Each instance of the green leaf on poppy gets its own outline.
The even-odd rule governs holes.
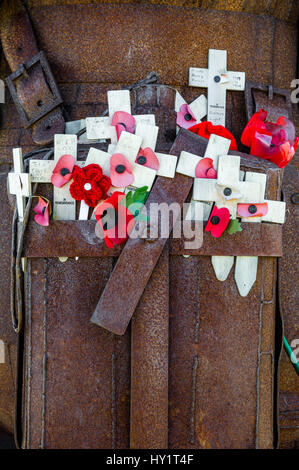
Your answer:
[[[238,219],[231,219],[226,229],[227,232],[232,235],[233,234],[237,232],[242,231],[242,229],[240,223]]]

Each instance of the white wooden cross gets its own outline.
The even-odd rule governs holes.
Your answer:
[[[266,216],[242,218],[242,222],[261,222],[284,223],[285,215],[285,202],[265,200],[266,174],[250,172],[243,173],[240,169],[240,156],[219,155],[228,151],[230,140],[226,144],[224,138],[212,135],[204,156],[214,159],[214,167],[217,168],[217,160],[209,150],[210,141],[218,140],[218,168],[217,180],[213,179],[194,178],[193,199],[187,219],[192,220],[195,214],[203,214],[203,220],[207,220],[214,201],[218,208],[225,207],[229,209],[232,219],[237,218],[237,203],[259,203],[268,202],[268,211]],[[235,281],[241,296],[247,296],[256,279],[258,261],[258,257],[242,257],[238,256],[236,261],[235,274]],[[234,263],[234,256],[212,256],[212,263],[217,279],[225,281]],[[177,169],[179,173],[194,177],[197,164],[203,158],[186,152],[182,152],[180,158]],[[227,200],[223,192],[227,189],[231,190],[231,196],[237,195],[237,199]],[[213,150],[215,142],[211,146]]]
[[[220,125],[225,126],[226,96],[226,90],[233,90],[242,91],[245,87],[245,72],[227,72],[227,51],[221,50],[209,49],[208,69],[198,68],[189,68],[189,86],[208,88],[208,116],[207,120],[211,122],[215,125]]]
[[[203,95],[201,95],[188,105],[196,119],[197,123],[200,123],[203,117],[204,118],[207,114],[207,98]],[[177,90],[176,94],[175,103],[175,110],[178,114],[182,105],[187,103],[185,100]],[[176,126],[177,134],[180,128],[181,127],[177,126]]]
[[[25,208],[26,198],[31,197],[31,180],[29,174],[23,172],[22,148],[13,148],[13,159],[14,171],[8,174],[9,187],[10,193],[16,195],[16,200],[18,215],[18,220],[23,223]]]
[[[131,114],[131,109],[130,94],[129,90],[112,90],[107,92],[108,102],[109,116],[101,117],[92,117],[86,118],[86,131],[87,139],[92,140],[103,139],[107,139],[111,140],[111,144],[117,144],[117,139],[116,128],[111,123],[114,113],[118,111],[124,111]],[[149,115],[134,115],[136,125],[141,122],[155,125],[155,115],[147,114]]]
[[[204,157],[202,157],[183,151],[181,153],[177,168],[177,172],[184,174],[191,177],[195,178],[195,172],[197,164],[204,158],[211,158],[213,161],[213,166],[217,171],[219,155],[227,154],[230,146],[231,140],[212,134],[208,142]],[[199,220],[208,221],[213,204],[213,202],[205,200],[205,202],[195,200],[193,195],[186,217],[187,220]],[[216,276],[218,280],[224,281],[227,277],[233,264],[234,258],[233,256],[212,256],[211,261]],[[208,180],[210,181],[215,184],[215,180]],[[240,174],[240,179],[242,179],[242,174]]]
[[[50,183],[51,179],[52,173],[59,159],[63,155],[68,154],[73,156],[75,160],[75,164],[79,164],[82,162],[77,162],[77,136],[75,135],[56,134],[54,137],[54,160],[30,160],[29,172],[31,176],[31,181],[39,183]],[[70,182],[60,188],[54,187],[53,194],[53,216],[55,220],[75,220],[76,212],[76,202],[70,194],[69,190]]]
[[[264,222],[262,221],[283,224],[285,219],[286,202],[266,200],[264,198],[266,186],[266,174],[251,172],[246,172],[245,181],[256,182],[260,184],[263,197],[262,202],[266,202],[268,205],[268,211],[266,215],[261,217],[248,217],[240,219],[242,222],[259,223]],[[258,257],[248,256],[239,256],[236,258],[235,273],[235,281],[241,296],[247,296],[256,280],[258,264]]]

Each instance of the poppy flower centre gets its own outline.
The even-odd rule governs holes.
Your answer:
[[[125,169],[126,169],[124,165],[120,164],[118,165],[117,165],[115,169],[117,173],[121,174],[124,173]]]
[[[61,175],[64,176],[70,173],[70,170],[67,168],[62,168],[60,171]]]
[[[257,211],[257,207],[254,205],[250,205],[248,208],[248,212],[252,214],[255,214]]]
[[[232,192],[232,190],[231,189],[227,187],[228,188],[225,188],[223,192],[225,196],[230,196]]]
[[[191,114],[190,113],[186,113],[184,116],[184,118],[186,121],[190,121],[192,118]]]
[[[211,223],[214,225],[216,225],[220,222],[220,218],[217,216],[213,216],[211,219]]]
[[[142,165],[143,165],[145,164],[147,160],[145,156],[141,155],[137,158],[137,162]]]
[[[100,218],[102,223],[103,229],[104,231],[111,229],[117,225],[118,221],[118,215],[114,208],[108,208],[104,210],[103,213]]]
[[[219,83],[221,79],[219,75],[217,75],[214,77],[214,81],[217,83]]]
[[[91,190],[92,188],[91,184],[89,183],[85,183],[84,185],[84,189],[87,191]]]

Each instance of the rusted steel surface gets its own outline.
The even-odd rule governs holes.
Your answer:
[[[275,123],[280,116],[285,116],[292,120],[292,106],[290,92],[288,89],[279,89],[275,88],[271,85],[267,86],[247,81],[246,80],[245,96],[247,115],[249,121],[253,114],[261,109],[268,111],[267,120],[274,121]]]
[[[176,89],[163,85],[153,85],[151,86],[142,86],[132,90],[131,97],[132,102],[133,114],[148,114],[150,112],[155,115],[156,124],[159,128],[158,138],[156,148],[157,152],[164,152],[168,153],[176,136],[176,120],[175,103]]]
[[[42,145],[46,144],[52,141],[55,133],[64,133],[65,123],[60,107],[48,112],[54,100],[53,94],[49,86],[54,79],[49,75],[45,77],[45,71],[40,64],[35,65],[34,68],[26,70],[26,63],[31,59],[38,54],[39,50],[35,39],[30,20],[25,8],[19,0],[13,0],[4,2],[1,8],[1,20],[0,33],[3,50],[6,58],[13,72],[15,72],[23,63],[23,75],[15,80],[16,94],[14,94],[14,98],[23,109],[28,121],[32,121],[37,116],[44,112],[44,116],[32,126],[32,137],[35,143]]]
[[[124,248],[115,266],[112,274],[96,307],[91,319],[92,322],[117,334],[124,334],[130,320],[132,316],[167,240],[166,238],[158,238],[154,240],[147,241],[139,238],[134,239],[130,238],[126,243]],[[177,173],[173,179],[158,177],[153,187],[146,203],[148,209],[152,203],[159,203],[163,202],[169,205],[175,202],[181,207],[187,198],[193,183],[193,179]],[[185,139],[181,139],[180,133],[170,151],[172,155],[179,155],[184,148],[182,145]],[[171,210],[169,220],[169,225],[170,233],[176,220]],[[116,300],[111,304],[111,298]]]
[[[296,74],[297,28],[272,18],[188,8],[159,7],[159,15],[155,6],[127,5],[90,5],[88,0],[77,2],[84,5],[63,5],[61,1],[28,0],[27,3],[39,41],[39,46],[46,52],[58,80],[70,119],[79,119],[100,114],[107,106],[106,93],[108,89],[119,88],[130,82],[135,82],[153,68],[160,74],[163,82],[177,86],[189,103],[204,90],[187,87],[189,66],[206,67],[209,47],[228,49],[228,66],[230,70],[245,70],[248,79],[287,89]],[[260,320],[261,344],[257,354],[260,365],[257,374],[258,438],[254,444],[252,427],[249,430],[248,445],[271,445],[272,422],[273,353],[275,317],[275,279],[276,259],[263,257],[259,262],[263,275],[262,296]],[[204,448],[216,441],[215,435],[205,440],[205,427],[201,413],[190,414],[195,409],[192,395],[190,413],[186,412],[190,390],[195,390],[188,380],[197,381],[200,388],[206,381],[197,364],[193,362],[195,370],[190,376],[188,368],[182,379],[183,392],[179,395],[180,405],[185,404],[183,412],[171,394],[170,417],[176,416],[176,421],[170,420],[171,445],[174,446],[176,430],[172,425],[183,426],[188,419],[195,430],[201,429],[201,443]],[[60,446],[76,445],[76,439],[81,446],[83,433],[87,446],[90,427],[83,422],[76,435],[69,429],[68,416],[73,424],[75,420],[70,407],[65,415],[60,405],[61,399],[53,387],[47,391],[45,400],[51,404],[52,426],[44,446],[55,446],[55,433],[59,432]],[[0,108],[3,113],[0,132],[1,168],[5,168],[12,157],[12,146],[22,145],[24,152],[34,145],[28,132],[21,128],[13,104],[7,103]],[[227,92],[227,126],[235,135],[239,145],[241,132],[246,122],[243,94]],[[245,306],[241,304],[231,328],[240,332],[240,342],[237,346],[246,358],[247,351],[243,350],[241,342],[246,346],[246,332],[239,330],[238,321],[244,326],[244,319],[251,315],[251,306]],[[200,257],[198,262],[207,262],[207,278],[203,295],[208,298],[210,288],[221,290],[233,288],[231,282],[223,284],[217,281],[208,264],[208,258]],[[31,413],[35,424],[42,428],[36,416],[41,406],[40,388],[35,386],[35,393],[27,414],[26,427],[30,427]],[[59,369],[66,369],[73,385],[70,369],[76,370],[80,353],[68,359],[68,350],[58,357]],[[119,403],[124,403],[126,417],[117,421],[121,428],[117,434],[126,436],[126,447],[129,442],[129,424],[128,401],[122,396]],[[103,419],[104,428],[98,433],[97,447],[105,447],[111,435],[111,423]],[[229,396],[231,378],[233,398],[237,377],[232,376],[233,367],[229,368],[225,363],[226,376],[224,399]],[[99,288],[97,277],[90,279],[94,267],[100,260],[79,260],[91,265],[87,275],[91,293]],[[77,263],[76,279],[67,271],[72,283],[71,295],[75,297],[82,288],[82,277]],[[89,376],[86,380],[86,390],[79,393],[75,400],[71,387],[72,403],[77,401],[85,411],[85,393],[90,398]],[[279,181],[271,169],[270,194],[266,196],[275,199],[279,192]],[[221,445],[236,438],[235,430],[231,432],[225,418]],[[46,283],[52,285],[51,295],[59,284],[60,276],[52,269]],[[268,2],[270,9],[265,13],[275,14],[290,2]],[[228,357],[232,352],[234,344],[230,347],[226,344],[227,327],[225,323],[218,336],[225,344]],[[34,320],[40,322],[38,312],[43,311],[43,296],[36,298]],[[244,440],[246,422],[241,417],[232,422],[240,427],[240,442]],[[218,413],[230,417],[227,404],[220,395]],[[68,386],[61,372],[58,392],[66,395]],[[261,2],[246,2],[246,11],[262,8]],[[175,329],[171,328],[170,347],[180,340]],[[44,286],[38,284],[35,277],[32,292],[36,296]],[[105,373],[94,386],[97,392],[100,385],[107,386]],[[249,395],[250,423],[254,420],[253,403]],[[111,363],[108,352],[102,367],[110,370]],[[78,312],[81,305],[74,307],[76,324],[81,325]],[[39,337],[36,337],[36,348],[30,351],[34,355],[39,353]],[[63,329],[63,334],[54,340],[62,344],[67,335]],[[1,61],[1,79],[9,73]],[[128,355],[127,351],[121,368],[128,368]],[[257,327],[249,330],[255,344]],[[70,292],[69,282],[64,282],[65,296]],[[111,266],[106,271],[102,265],[104,278],[108,278]],[[175,256],[183,263],[194,259]],[[170,367],[177,358],[173,349]],[[197,288],[189,279],[191,293]],[[197,400],[201,398],[200,391],[192,394]],[[240,8],[233,5],[226,2],[225,8]],[[128,30],[134,34],[134,43],[128,36]],[[209,382],[215,391],[215,380],[209,378]],[[41,265],[42,260],[32,260],[32,264]],[[172,375],[182,373],[177,366]],[[40,441],[40,436],[35,436],[34,446]],[[56,400],[58,405],[59,415],[55,416]],[[289,20],[296,19],[289,9]],[[86,351],[86,336],[81,343]],[[111,61],[112,56],[118,56],[118,62]],[[291,445],[291,435],[284,434]],[[295,403],[290,395],[287,403]],[[128,397],[130,385],[126,384]],[[219,305],[223,302],[219,293]],[[93,431],[90,443],[94,443]],[[54,325],[50,335],[54,336]],[[34,373],[35,385],[38,378]],[[257,316],[254,309],[253,320]],[[219,420],[215,411],[215,421]],[[55,335],[60,332],[56,327]]]
[[[10,311],[10,247],[11,225],[13,213],[8,201],[6,187],[7,189],[7,174],[4,173],[0,175],[0,191],[1,195],[0,214],[0,232],[1,236],[0,251],[0,257],[1,261],[0,266],[0,340],[4,342],[5,348],[5,364],[0,363],[0,428],[13,433],[13,420],[14,404],[15,382],[16,349],[17,337],[13,330]]]
[[[30,261],[30,274],[31,284],[28,296],[26,335],[25,403],[24,446],[34,448],[40,447],[58,448],[129,448],[130,356],[130,331],[124,337],[117,337],[89,323],[90,312],[96,304],[98,292],[103,289],[111,268],[111,258],[91,259],[68,260],[64,265],[57,260],[38,259]]]
[[[95,235],[96,221],[51,221],[47,229],[31,221],[27,230],[23,254],[27,257],[60,257],[64,256],[75,257],[102,257],[109,256],[116,257],[120,255],[122,247],[116,245],[113,249],[107,248],[106,244]],[[208,232],[203,232],[203,240],[202,247],[195,249],[185,249],[184,244],[188,239],[183,234],[181,238],[170,238],[170,254],[211,256],[221,255],[244,256],[248,255],[255,256],[282,256],[282,234],[283,230],[281,225],[265,223],[260,224],[242,223],[243,232],[230,235],[226,233],[219,239],[214,239]],[[193,222],[191,227],[195,227]]]
[[[299,338],[299,313],[298,311],[299,297],[297,286],[299,278],[298,257],[298,231],[299,215],[298,194],[299,182],[298,171],[291,164],[284,169],[283,190],[284,197],[287,205],[286,217],[286,221],[283,232],[284,252],[284,256],[279,262],[279,291],[280,305],[284,328],[284,334],[291,345],[293,340],[297,340],[297,344],[292,347],[298,348]],[[289,358],[283,350],[281,357],[280,370],[280,394],[279,398],[280,408],[279,418],[280,432],[280,447],[298,447],[299,443],[299,384],[298,377],[290,362]]]
[[[169,270],[168,249],[166,245],[149,282],[142,296],[132,319],[131,332],[131,403],[130,426],[130,447],[136,449],[164,449],[168,447],[168,382],[169,370],[168,366],[169,294]]]

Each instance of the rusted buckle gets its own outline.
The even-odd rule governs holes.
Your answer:
[[[245,94],[245,101],[248,121],[252,116],[253,114],[263,107],[269,114],[269,119],[275,120],[280,116],[285,116],[292,120],[292,106],[290,96],[290,91],[285,89],[275,88],[271,85],[262,85],[257,83],[246,81]]]
[[[31,127],[35,123],[48,114],[57,107],[62,104],[63,101],[60,94],[53,75],[44,53],[41,51],[26,63],[21,65],[18,69],[5,79],[18,112],[22,119],[25,128]],[[40,112],[33,117],[29,118],[20,102],[14,82],[22,77],[26,80],[30,79],[30,70],[37,64],[39,64],[44,75],[45,80],[53,96],[53,101],[47,104],[37,103],[40,108]]]

